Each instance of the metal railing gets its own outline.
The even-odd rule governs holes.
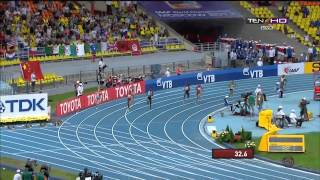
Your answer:
[[[185,72],[188,71],[194,71],[203,70],[207,68],[207,66],[204,60],[202,59],[196,59],[198,60],[193,60],[179,61],[170,63],[166,63],[147,65],[129,66],[119,67],[107,68],[104,72],[104,79],[110,76],[111,75],[120,75],[120,74],[125,77],[136,77],[142,75],[143,75],[148,79],[152,78],[152,77],[164,75],[164,74],[168,67],[173,75],[174,74],[177,67],[181,68],[181,70]],[[97,82],[97,78],[98,72],[96,71],[89,70],[87,71],[80,71],[79,73],[70,75],[63,76],[64,78],[64,84],[72,84],[77,81],[88,82]]]
[[[195,51],[201,52],[212,51],[222,51],[224,47],[222,45],[220,42],[208,42],[206,43],[195,43]]]

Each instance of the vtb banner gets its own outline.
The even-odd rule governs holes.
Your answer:
[[[138,40],[120,40],[122,41],[117,41],[116,44],[116,49],[120,52],[124,52],[131,51],[133,55],[140,55],[141,53],[141,48]]]
[[[37,80],[43,79],[44,78],[41,70],[40,63],[39,61],[28,61],[21,63],[20,66],[22,74],[24,80],[30,81],[31,80],[31,76],[32,72],[34,72]]]
[[[96,98],[99,94],[97,92],[93,93],[92,93],[78,97],[65,100],[65,101],[61,102],[56,105],[56,114],[57,116],[61,116],[76,112],[80,110],[85,109],[91,107],[100,103],[108,102],[114,100],[126,97],[131,90],[134,94],[141,94],[145,93],[145,81],[140,81],[134,83],[123,85],[118,87],[108,88],[101,91],[100,90],[100,98]]]
[[[306,62],[304,66],[304,72],[305,74],[309,74],[313,73],[317,71],[320,71],[320,61],[316,61],[318,62]]]
[[[179,76],[165,77],[156,79],[148,80],[146,82],[146,88],[147,92],[151,87],[155,91],[157,90],[168,89],[185,86],[187,84],[192,85],[212,83],[216,82],[233,80],[246,79],[253,79],[266,77],[273,76],[277,76],[278,71],[277,70],[277,65],[268,65],[263,67],[243,68],[237,68],[229,70],[218,70],[208,71],[193,73],[186,73]]]
[[[38,116],[47,116],[48,114],[48,94],[44,93],[39,93],[41,94],[22,94],[18,95],[0,96],[0,121],[2,122],[6,119],[11,118],[9,119],[18,118],[22,118]]]

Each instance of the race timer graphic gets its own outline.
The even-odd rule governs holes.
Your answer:
[[[233,159],[243,159],[245,158],[250,159],[254,158],[254,153],[253,149],[249,149],[251,148],[247,149],[212,149],[212,158],[216,159],[220,158]]]

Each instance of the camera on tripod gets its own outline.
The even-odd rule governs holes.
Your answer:
[[[84,168],[84,170],[80,172],[79,173],[80,180],[103,180],[103,175],[98,171],[97,171],[94,173],[93,173],[86,168]]]
[[[241,94],[241,98],[245,98],[244,99],[249,97],[249,96],[253,94],[252,92],[246,92]]]

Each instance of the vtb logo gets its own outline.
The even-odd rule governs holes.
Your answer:
[[[197,76],[197,80],[202,81],[205,83],[211,83],[215,82],[215,75],[203,75],[202,73],[198,73]]]
[[[159,77],[156,82],[157,86],[159,86],[163,88],[164,89],[171,89],[173,86],[172,80],[162,81],[161,77],[160,79]]]
[[[313,63],[312,68],[312,72],[315,72],[320,71],[320,62],[316,62],[318,63]]]
[[[0,113],[3,113],[5,110],[6,109],[5,106],[1,100],[0,103]]]

